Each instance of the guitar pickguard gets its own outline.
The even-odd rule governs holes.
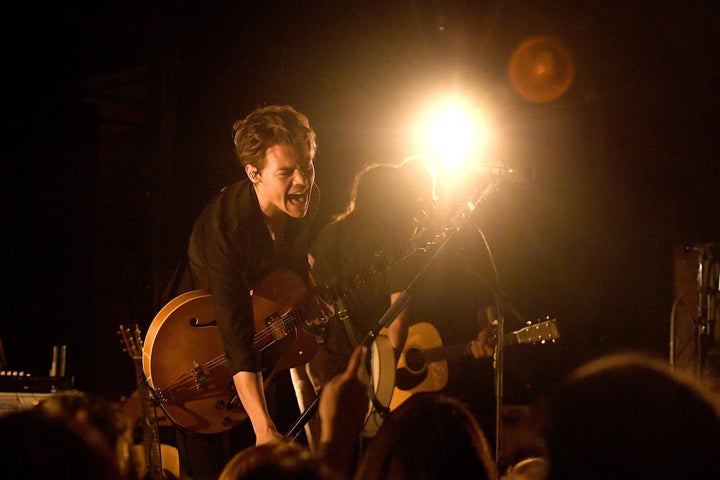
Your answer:
[[[415,373],[406,368],[398,368],[396,371],[396,388],[400,390],[412,390],[422,383],[427,377],[427,370],[425,369],[419,372]]]

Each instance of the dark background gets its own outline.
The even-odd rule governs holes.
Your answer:
[[[290,103],[308,115],[318,134],[317,180],[323,195],[317,228],[343,206],[352,174],[368,161],[394,161],[416,152],[403,135],[414,105],[433,89],[460,87],[495,103],[508,149],[503,160],[533,166],[537,174],[533,184],[507,184],[490,200],[481,226],[490,243],[504,291],[517,309],[529,318],[556,317],[563,337],[557,344],[515,351],[509,358],[506,385],[510,401],[525,401],[583,360],[617,349],[640,349],[666,358],[678,254],[695,259],[691,246],[720,239],[719,190],[719,20],[717,4],[698,1],[576,2],[527,1],[447,2],[210,2],[128,1],[62,5],[30,2],[8,17],[4,43],[5,168],[10,170],[4,196],[11,213],[5,229],[6,311],[0,330],[9,369],[47,376],[53,345],[68,345],[68,367],[77,387],[117,398],[135,390],[134,369],[116,334],[118,324],[138,324],[144,332],[160,308],[163,289],[182,253],[194,218],[215,191],[238,177],[230,140],[232,123],[262,104]],[[514,94],[505,72],[514,47],[537,33],[563,41],[571,53],[577,76],[567,92],[554,102],[528,103]],[[524,326],[509,316],[510,328]],[[445,283],[437,284],[439,302]]]

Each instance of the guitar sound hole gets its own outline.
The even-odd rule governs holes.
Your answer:
[[[407,369],[414,373],[417,373],[425,369],[425,360],[424,356],[423,351],[417,348],[411,348],[406,351],[405,356],[405,360]]]
[[[200,323],[200,320],[196,317],[192,317],[189,321],[190,326],[194,328],[199,328],[213,326],[217,325],[215,320],[208,322],[204,323]]]

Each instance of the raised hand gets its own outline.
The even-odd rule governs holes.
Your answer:
[[[364,371],[367,348],[361,345],[355,349],[344,372],[336,376],[325,385],[320,394],[318,412],[321,423],[320,455],[334,468],[345,473],[351,472],[354,465],[354,455],[356,443],[368,410],[369,398],[367,380],[367,375]]]

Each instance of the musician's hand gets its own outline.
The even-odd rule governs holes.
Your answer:
[[[352,470],[352,457],[354,448],[369,408],[369,401],[368,386],[366,382],[367,374],[361,375],[365,368],[366,347],[358,346],[353,353],[345,371],[331,379],[323,388],[320,395],[318,413],[321,423],[320,454],[337,469],[347,471]]]
[[[488,358],[492,356],[494,352],[494,348],[488,343],[488,339],[492,331],[492,326],[487,326],[480,331],[475,339],[471,343],[471,349],[473,356],[477,359],[484,358]]]
[[[365,368],[363,360],[367,351],[366,347],[358,346],[353,353],[345,371],[331,379],[322,389],[319,404],[319,414],[322,426],[321,440],[332,440],[334,436],[353,436],[360,432],[369,404],[369,396],[365,379],[368,375],[361,375]]]
[[[274,426],[273,426],[261,432],[256,431],[256,445],[259,445],[272,442],[277,441],[283,440],[284,437],[280,434]]]
[[[333,304],[328,295],[324,286],[314,286],[309,292],[309,299],[307,303],[311,310],[311,318],[307,318],[306,322],[311,323],[324,323],[335,314],[335,310]]]

